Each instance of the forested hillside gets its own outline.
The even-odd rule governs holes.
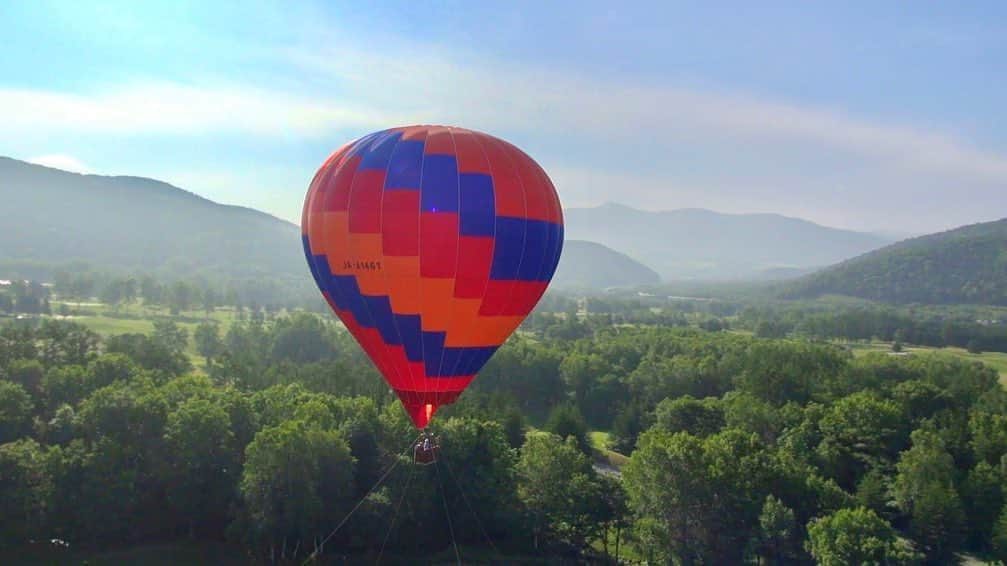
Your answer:
[[[780,295],[786,298],[815,297],[827,294],[844,295],[895,304],[919,303],[930,304],[954,304],[958,303],[1007,305],[1007,218],[998,221],[971,225],[944,232],[906,240],[844,262],[805,277],[784,287]]]
[[[20,261],[54,264],[81,259],[102,269],[118,269],[175,278],[200,274],[214,278],[265,277],[282,280],[309,281],[301,251],[299,231],[295,225],[251,209],[218,204],[160,181],[135,177],[112,177],[77,174],[0,157],[0,183],[5,201],[0,209],[0,247],[4,264]]]
[[[604,289],[611,287],[633,287],[656,284],[661,280],[655,271],[625,255],[600,244],[578,240],[566,240],[558,268],[551,285],[555,288]]]

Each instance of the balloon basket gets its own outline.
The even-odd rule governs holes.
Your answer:
[[[438,439],[428,433],[424,433],[423,437],[415,444],[413,452],[414,460],[414,464],[421,465],[429,465],[437,462],[440,448]]]

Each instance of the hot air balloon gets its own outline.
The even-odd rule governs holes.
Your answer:
[[[539,301],[555,271],[563,245],[562,209],[553,184],[540,166],[517,147],[485,133],[442,125],[392,128],[365,136],[335,151],[318,170],[307,193],[302,218],[303,247],[311,272],[326,301],[360,344],[401,401],[416,427],[423,430],[439,407],[454,402],[478,372]]]

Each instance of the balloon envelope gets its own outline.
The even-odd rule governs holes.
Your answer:
[[[368,135],[337,150],[319,169],[307,193],[302,220],[303,245],[311,271],[325,299],[362,346],[403,403],[417,427],[424,428],[439,406],[453,402],[541,298],[558,264],[563,242],[562,210],[554,186],[540,166],[517,147],[490,135],[454,127],[414,126],[387,130]]]

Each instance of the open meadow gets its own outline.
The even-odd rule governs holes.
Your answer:
[[[922,346],[904,345],[901,353],[905,355],[911,355],[915,353],[927,353],[934,352],[954,356],[962,359],[984,363],[998,371],[1003,384],[1007,385],[1007,353],[995,352],[970,353],[966,349],[954,347],[945,347],[941,348]],[[850,347],[855,355],[863,355],[869,352],[888,352],[894,354],[891,342],[873,341],[871,342],[845,343],[843,344]]]
[[[120,334],[133,333],[150,334],[153,330],[155,320],[171,320],[188,332],[188,346],[185,353],[190,357],[198,371],[205,367],[205,359],[199,353],[192,335],[199,324],[209,319],[218,323],[221,336],[225,335],[237,316],[232,307],[219,307],[209,313],[202,310],[187,310],[173,316],[167,307],[137,303],[126,305],[111,306],[96,302],[82,303],[79,308],[76,302],[52,301],[52,308],[54,313],[68,312],[67,316],[57,315],[62,318],[77,322],[106,337]]]

